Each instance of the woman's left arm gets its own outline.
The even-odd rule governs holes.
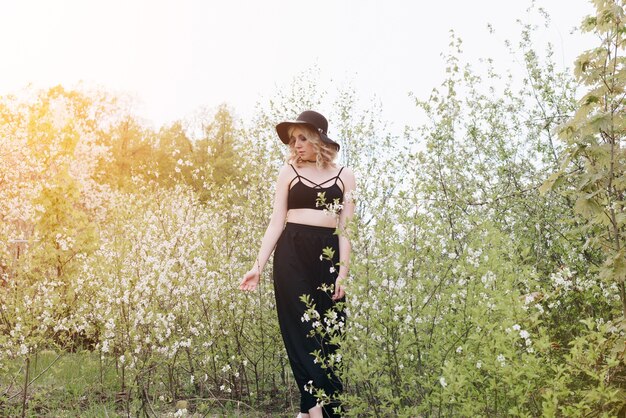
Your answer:
[[[345,288],[344,284],[349,272],[349,267],[351,248],[347,229],[355,211],[355,202],[354,195],[356,187],[356,181],[352,170],[346,167],[342,172],[341,179],[344,185],[344,196],[343,207],[339,215],[338,230],[339,228],[339,272],[336,280],[334,293],[332,299],[337,300],[345,297]]]

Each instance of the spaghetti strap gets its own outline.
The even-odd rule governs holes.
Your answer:
[[[300,175],[293,166],[292,164],[289,164],[292,168],[296,174],[297,178],[302,182],[302,180],[305,180],[313,185],[314,188],[323,188],[322,185],[323,185],[333,180],[334,180],[334,184],[338,184],[337,183],[338,178],[342,183],[343,186],[343,182],[339,177],[344,167],[342,167],[338,173],[338,174],[323,182],[318,184],[318,183],[311,180],[305,177]],[[290,184],[296,179],[294,178],[291,182]]]
[[[341,186],[342,191],[345,191],[345,185],[342,179],[338,177],[337,178],[337,180],[335,182],[336,185],[337,183],[337,181],[338,179],[342,184],[342,188]]]
[[[341,181],[342,184],[342,189],[345,190],[345,185],[343,181],[344,180],[341,180],[340,175],[344,168],[345,167],[341,167],[340,171],[339,172],[335,177],[335,183],[336,185],[338,180]]]
[[[296,175],[296,177],[292,178],[288,185],[288,189],[290,193],[292,186],[292,185],[296,179],[301,182],[299,173],[296,171],[292,164],[289,164],[289,165],[294,171]]]

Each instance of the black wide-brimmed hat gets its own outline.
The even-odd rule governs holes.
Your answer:
[[[301,113],[295,121],[287,121],[279,123],[276,127],[277,132],[279,137],[284,144],[289,144],[290,140],[288,133],[289,129],[292,125],[304,125],[318,132],[322,141],[328,144],[336,147],[337,151],[339,151],[340,147],[338,143],[331,139],[327,136],[328,122],[326,118],[318,112],[308,110]]]

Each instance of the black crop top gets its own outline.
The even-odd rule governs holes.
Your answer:
[[[300,175],[293,166],[290,164],[296,175],[289,184],[288,201],[288,210],[293,209],[307,208],[321,210],[329,208],[326,205],[331,205],[337,202],[343,204],[344,186],[343,182],[339,177],[343,169],[343,166],[338,174],[330,179],[318,184]],[[324,193],[324,197],[325,205],[320,206],[316,205],[318,201],[318,193]],[[322,186],[334,180],[334,183],[328,187],[322,187]],[[309,186],[302,181],[303,179],[314,186]],[[299,181],[292,186],[292,183],[297,179]],[[342,187],[338,185],[337,181],[341,181]]]

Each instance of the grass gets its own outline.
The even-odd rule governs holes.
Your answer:
[[[131,416],[138,416],[142,406],[137,399],[128,404],[120,399],[121,389],[120,381],[114,364],[102,364],[97,353],[86,352],[68,353],[58,353],[47,349],[30,358],[29,377],[30,384],[27,391],[25,416],[32,417],[128,417],[127,407]],[[268,417],[295,417],[298,411],[286,410],[279,412],[268,412],[251,410],[248,406],[232,401],[219,402],[214,399],[189,399],[185,401],[191,417],[238,417],[242,416],[263,418]],[[25,376],[25,363],[16,361],[8,364],[8,370],[3,370],[0,374],[0,417],[22,417],[23,388]],[[178,408],[175,402],[158,402],[151,406],[151,416],[172,417]],[[178,403],[179,408],[186,404]]]
[[[105,395],[105,388],[115,389],[118,385],[114,367],[102,367],[97,354],[85,352],[59,354],[49,350],[42,351],[31,357],[28,374],[30,383],[27,393],[26,416],[107,416],[115,413],[116,406],[114,401]],[[23,389],[25,374],[25,363],[9,363],[8,371],[0,376],[0,415],[5,416],[22,416]]]

